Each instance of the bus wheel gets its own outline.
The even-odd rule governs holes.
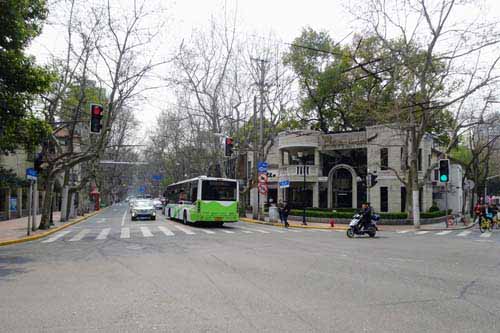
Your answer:
[[[187,225],[188,223],[187,217],[187,213],[188,212],[184,211],[183,216],[183,224]]]

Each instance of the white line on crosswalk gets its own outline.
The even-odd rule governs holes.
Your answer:
[[[262,233],[270,233],[269,231],[261,230],[262,229],[252,228],[241,227],[239,228],[252,231],[256,231]]]
[[[223,229],[217,229],[225,233],[230,234],[234,234],[234,231],[227,230]]]
[[[414,234],[418,235],[421,235],[429,233],[429,231],[419,231]]]
[[[287,231],[292,232],[298,233],[302,231],[301,230],[297,230],[290,228],[286,228]]]
[[[167,228],[163,226],[158,226],[158,229],[163,232],[166,236],[174,236],[174,233]]]
[[[109,234],[111,230],[111,228],[106,228],[102,230],[96,238],[96,240],[102,240],[106,239]]]
[[[121,226],[124,226],[126,217],[128,210],[125,210],[123,217],[122,216]]]
[[[153,235],[148,227],[142,226],[140,228],[143,235],[143,237],[153,237]]]
[[[483,238],[487,238],[491,237],[492,233],[490,232],[486,232],[482,234],[479,236]]]
[[[446,230],[448,231],[442,231],[435,234],[437,235],[441,235],[439,236],[443,235],[446,235],[451,233],[453,231],[449,230]]]
[[[470,234],[472,231],[468,230],[467,230],[465,231],[464,231],[458,234],[457,236],[462,237],[464,237]]]
[[[195,233],[188,229],[181,226],[174,225],[174,227],[183,232],[189,235],[194,235]]]
[[[126,227],[125,227],[121,229],[121,233],[120,238],[130,238],[130,228]]]
[[[91,231],[87,229],[83,229],[76,235],[72,238],[68,240],[71,241],[79,241],[85,237],[85,236]]]
[[[49,238],[41,242],[44,243],[48,243],[53,242],[57,240],[67,234],[71,232],[71,230],[64,230]]]
[[[402,231],[397,231],[398,234],[404,234],[409,232],[413,230],[400,230]]]
[[[215,234],[215,232],[211,230],[208,230],[203,228],[199,228],[195,230],[199,230],[207,234]]]

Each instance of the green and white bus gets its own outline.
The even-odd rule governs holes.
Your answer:
[[[165,214],[168,218],[181,220],[185,223],[210,222],[220,225],[227,222],[237,222],[239,217],[238,212],[239,186],[237,180],[233,179],[219,178],[215,178],[203,176],[168,185],[164,195],[168,201],[165,207]]]

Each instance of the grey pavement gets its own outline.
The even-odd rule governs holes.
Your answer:
[[[375,239],[365,238],[347,239],[344,232],[323,230],[287,230],[272,226],[237,223],[220,228],[200,228],[166,220],[160,214],[157,221],[131,221],[125,205],[116,205],[89,220],[37,241],[0,248],[0,312],[1,332],[151,332],[402,332],[500,332],[500,256],[500,231],[494,230],[487,238],[474,229],[464,236],[459,230],[441,234],[437,231],[425,232],[380,232]]]

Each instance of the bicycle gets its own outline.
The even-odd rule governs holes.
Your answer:
[[[491,232],[492,226],[492,224],[489,219],[483,216],[481,216],[480,215],[478,224],[479,226],[480,232],[483,233],[486,231],[487,231]]]

